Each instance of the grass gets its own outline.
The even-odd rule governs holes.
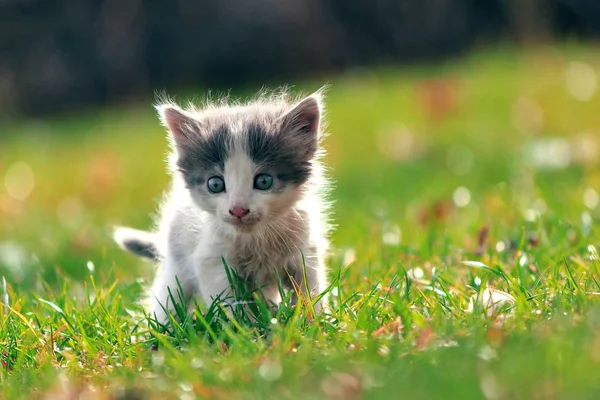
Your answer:
[[[4,122],[0,143],[0,275],[5,276],[4,306],[0,315],[0,398],[68,398],[69,392],[85,391],[99,399],[285,398],[381,399],[385,398],[470,399],[597,399],[600,393],[596,370],[600,364],[600,295],[598,222],[600,97],[592,92],[600,66],[598,48],[563,44],[557,48],[517,50],[501,47],[437,66],[350,71],[330,80],[328,159],[336,185],[334,190],[336,230],[332,238],[335,250],[329,261],[333,300],[331,315],[313,318],[304,305],[296,309],[283,305],[275,318],[265,317],[253,324],[237,313],[239,319],[227,320],[218,305],[200,305],[193,324],[189,319],[170,333],[138,324],[139,298],[152,274],[152,267],[119,250],[109,239],[110,225],[118,223],[145,229],[167,180],[163,163],[167,142],[148,101],[47,120]],[[504,302],[487,309],[483,300],[492,288]],[[314,89],[321,83],[309,82],[300,87]]]

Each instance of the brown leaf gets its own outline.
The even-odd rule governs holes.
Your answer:
[[[489,328],[486,333],[486,339],[492,344],[498,347],[501,347],[504,341],[504,332],[500,326],[494,325]]]
[[[443,221],[447,219],[450,215],[453,210],[453,206],[450,202],[446,201],[437,201],[434,205],[434,214],[436,221]]]
[[[221,342],[219,345],[219,348],[222,354],[226,354],[228,351],[228,346],[225,342]]]
[[[454,207],[452,203],[447,201],[442,200],[438,200],[431,205],[423,206],[419,209],[417,218],[420,224],[424,226],[434,223],[442,222],[446,220],[453,213]]]
[[[200,396],[201,397],[207,398],[211,398],[213,393],[212,392],[209,387],[202,385],[196,382],[193,386],[194,392]]]
[[[420,83],[417,89],[419,102],[422,108],[430,119],[441,119],[447,117],[458,108],[458,95],[457,97],[458,82],[454,80],[446,78],[435,78],[426,80]]]
[[[435,334],[433,330],[430,326],[427,326],[421,331],[417,337],[415,342],[415,346],[418,350],[422,350],[428,347],[429,343],[433,340],[435,339]]]
[[[395,333],[393,334],[398,334],[403,328],[403,326],[402,321],[400,317],[397,317],[396,319],[382,326],[376,330],[372,333],[372,337],[378,337],[384,334]]]
[[[290,345],[290,346],[286,352],[287,355],[292,354],[297,352],[297,344],[294,342],[293,341]]]
[[[427,226],[429,222],[429,212],[427,208],[423,206],[423,207],[420,208],[418,214],[418,218],[419,224],[423,226]]]
[[[530,235],[527,240],[529,245],[533,247],[537,247],[539,244],[539,240],[537,236],[535,235]]]
[[[16,360],[13,356],[10,360],[10,363],[8,353],[4,352],[0,357],[1,363],[3,368],[9,370],[7,371],[12,371],[13,369],[13,364],[14,364]]]
[[[55,340],[60,336],[58,335],[68,327],[66,325],[62,325],[57,329],[54,332],[53,330],[52,338]]]
[[[534,273],[534,274],[538,272],[537,268],[534,264],[530,264],[528,267],[530,271],[530,272]]]
[[[477,236],[477,247],[475,251],[476,256],[477,255],[481,255],[486,251],[487,245],[487,240],[490,228],[488,223],[479,229]]]

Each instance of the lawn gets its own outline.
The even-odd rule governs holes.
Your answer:
[[[174,331],[151,330],[139,321],[139,298],[152,275],[153,266],[119,250],[110,240],[110,227],[118,223],[146,229],[168,179],[164,169],[167,140],[151,106],[152,99],[43,120],[3,121],[0,136],[0,277],[5,277],[0,318],[0,399],[65,398],[80,390],[94,399],[288,398],[293,399],[583,399],[600,398],[600,324],[599,191],[600,96],[597,92],[600,55],[597,47],[563,44],[557,47],[518,50],[501,46],[437,65],[352,70],[338,76],[303,82],[295,87],[311,91],[329,81],[327,159],[335,185],[333,192],[336,229],[329,263],[333,303],[331,315],[312,318],[307,309],[283,306],[276,318],[266,317],[254,324],[222,319],[217,309],[200,304],[195,323],[188,321]],[[490,308],[484,300],[489,292],[499,303]],[[243,97],[259,87],[233,93]],[[204,90],[188,90],[200,98]]]

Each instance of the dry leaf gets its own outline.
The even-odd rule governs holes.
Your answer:
[[[476,256],[477,255],[481,255],[486,251],[487,245],[487,240],[490,228],[489,225],[485,224],[478,232],[477,237],[477,247],[475,251]]]
[[[486,339],[491,343],[497,347],[499,347],[503,344],[504,340],[504,333],[503,329],[499,326],[498,325],[494,325],[487,330],[486,335]]]
[[[212,392],[209,387],[207,387],[198,383],[197,383],[193,385],[194,392],[200,396],[206,398],[211,398],[212,396]]]
[[[395,320],[384,325],[379,328],[372,333],[372,337],[378,337],[382,335],[383,334],[387,334],[391,333],[398,334],[403,328],[402,320],[399,316]]]
[[[441,119],[449,115],[458,108],[458,89],[459,83],[456,79],[440,78],[426,80],[420,83],[418,87],[418,96],[421,107],[430,119]]]
[[[219,345],[219,346],[221,353],[222,354],[226,354],[228,351],[228,346],[225,342],[221,342]]]
[[[435,339],[435,334],[432,328],[428,326],[421,331],[417,337],[415,342],[415,346],[418,350],[422,350],[428,347],[429,343],[433,340]]]

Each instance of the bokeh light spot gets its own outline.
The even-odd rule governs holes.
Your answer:
[[[34,189],[35,185],[35,177],[32,168],[26,162],[18,162],[10,166],[4,177],[4,181],[6,189],[9,195],[15,199],[22,201],[26,200],[30,196]]]
[[[456,206],[459,207],[464,207],[468,205],[470,203],[471,197],[470,191],[466,188],[461,186],[456,189],[453,194],[453,200]]]
[[[591,209],[597,207],[599,201],[599,197],[597,192],[593,189],[589,188],[585,190],[584,194],[583,199],[585,206]]]
[[[587,64],[582,62],[571,62],[567,67],[565,74],[565,80],[568,92],[576,99],[580,101],[589,101],[595,94],[597,86],[597,75],[593,68]]]

